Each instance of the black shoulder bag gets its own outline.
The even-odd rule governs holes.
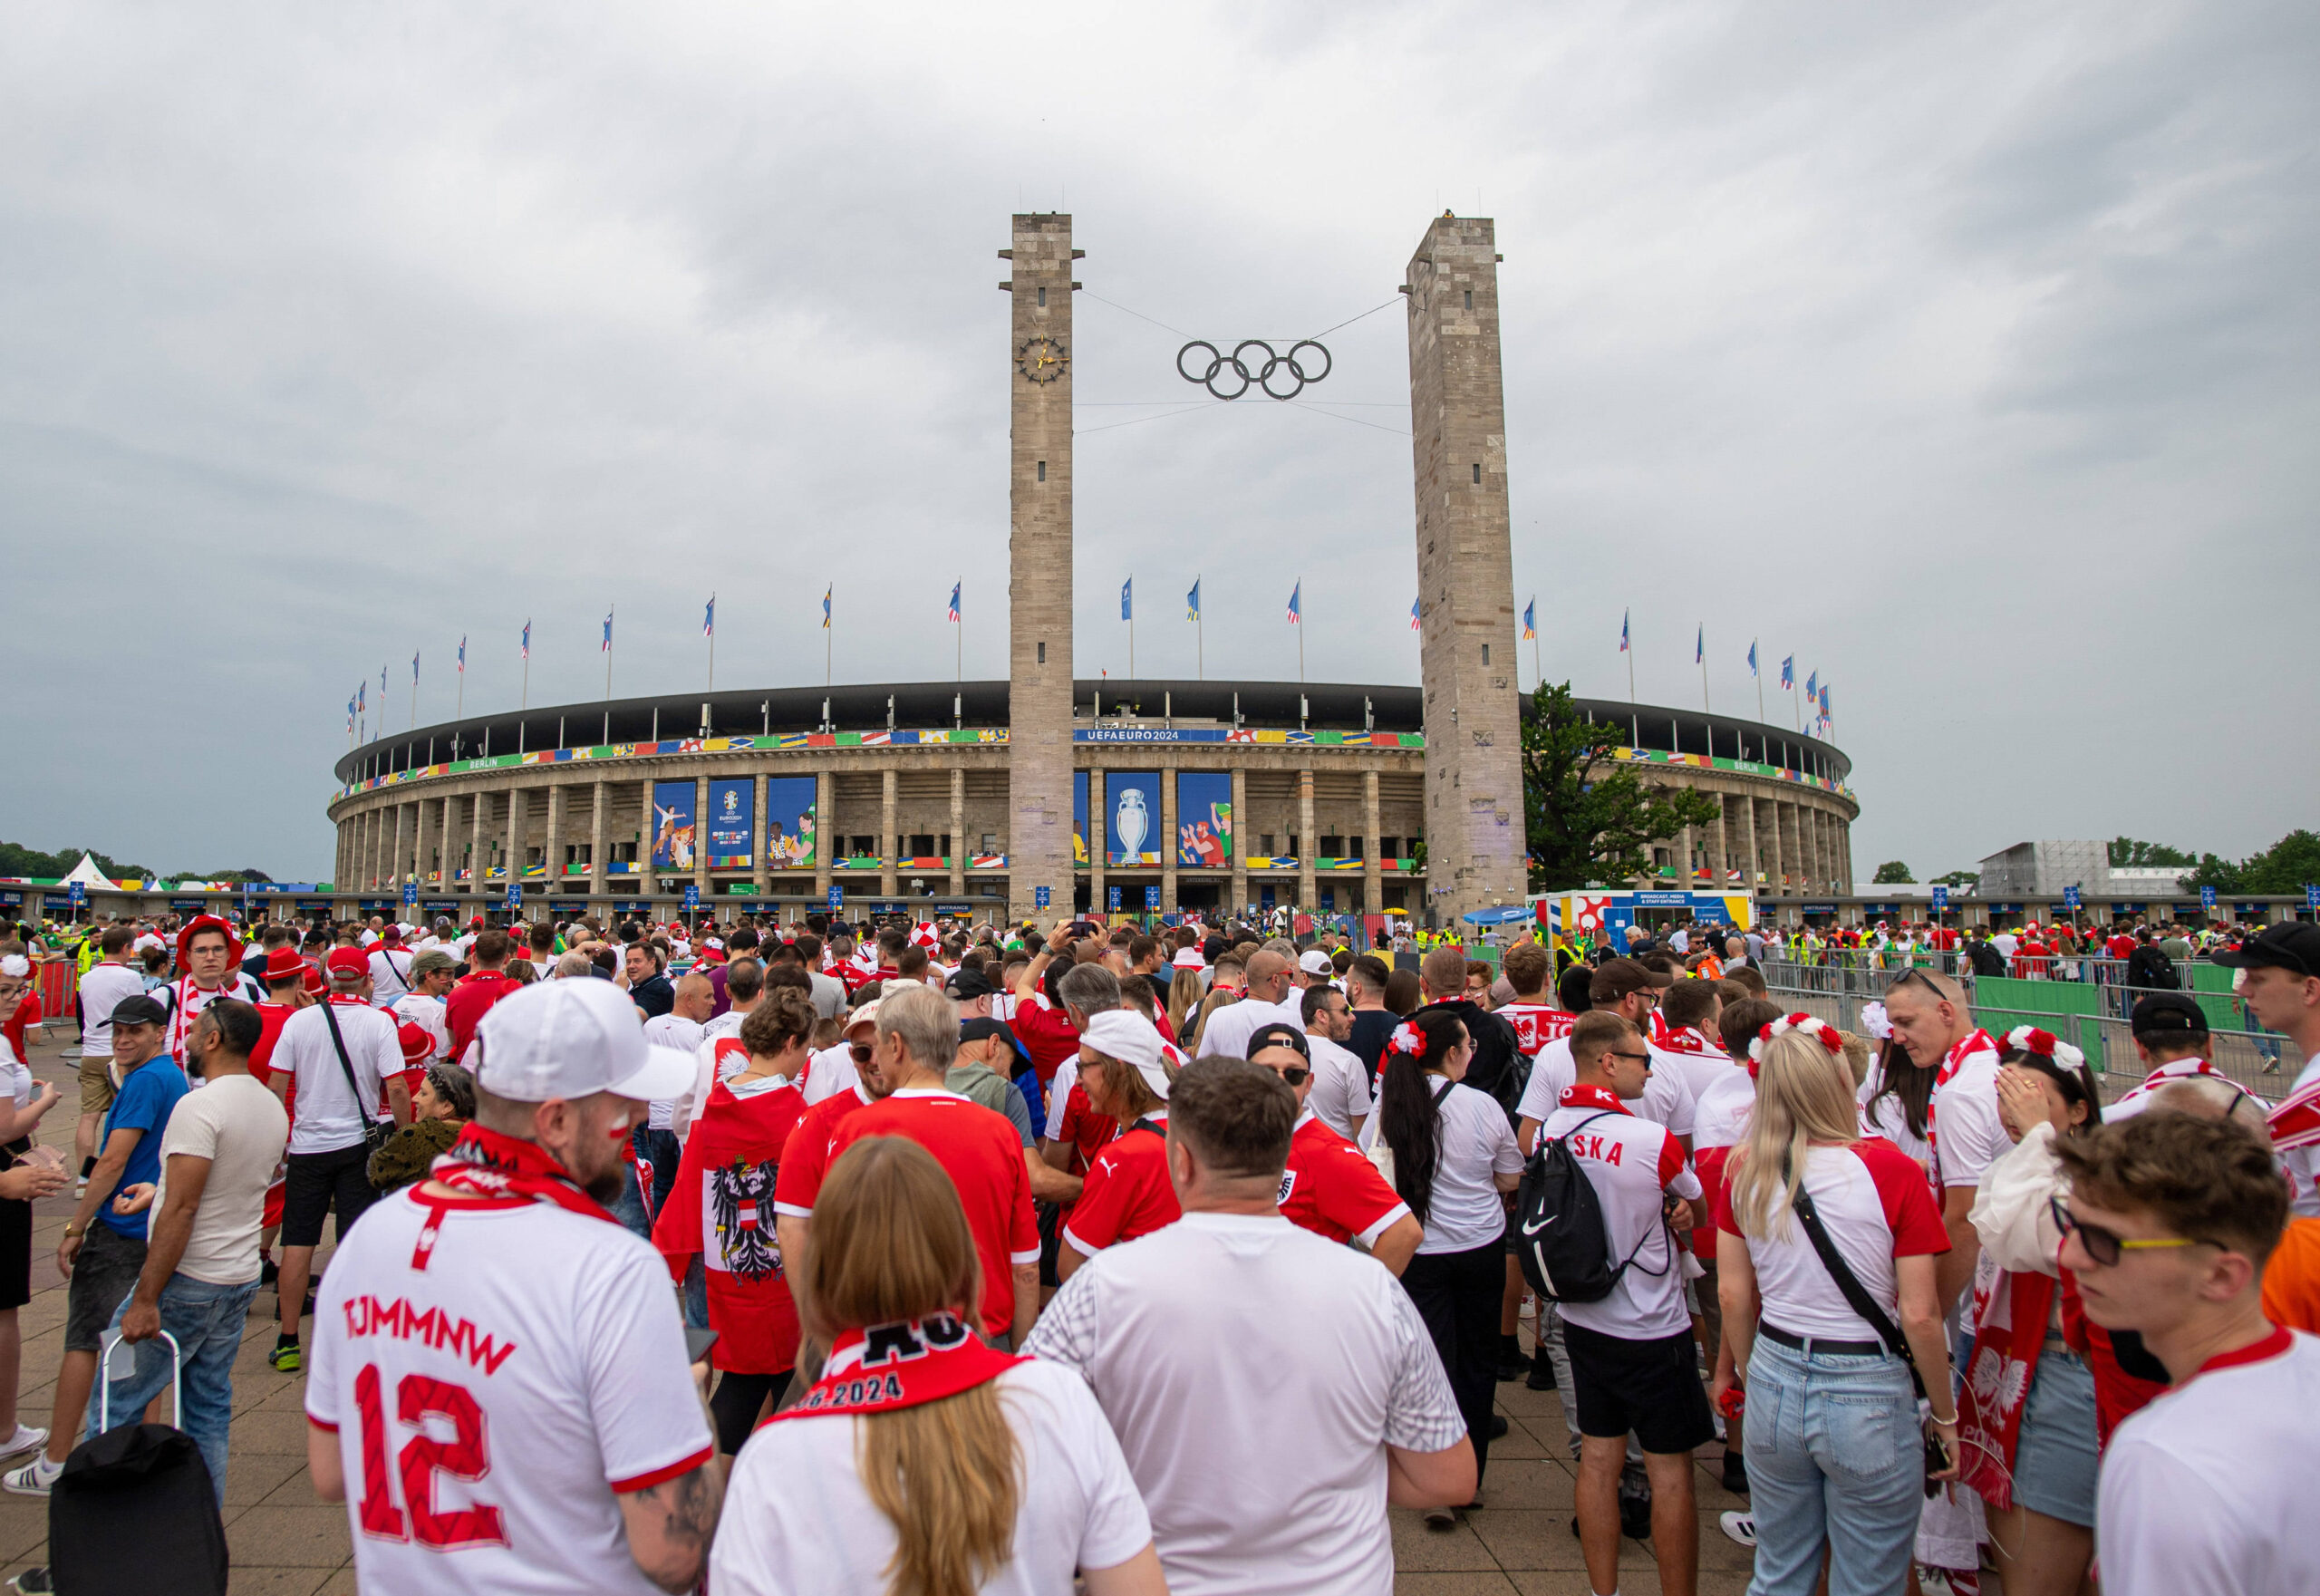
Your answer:
[[[1822,1225],[1809,1193],[1799,1184],[1792,1207],[1828,1273],[1853,1311],[1875,1330],[1880,1341],[1906,1364],[1917,1398],[1927,1399],[1927,1388],[1918,1363],[1900,1329],[1862,1285]],[[1938,1487],[1932,1476],[1947,1468],[1949,1462],[1939,1440],[1929,1433],[1924,1440],[1924,1465],[1927,1477],[1926,1493],[1929,1498]],[[1784,1166],[1784,1183],[1791,1172]]]
[[[368,1108],[352,1067],[351,1059],[335,1020],[332,1003],[327,998],[320,1006],[331,1035],[336,1053],[362,1126],[366,1155],[375,1153],[392,1137],[397,1127],[391,1122],[382,1125],[374,1119]]]

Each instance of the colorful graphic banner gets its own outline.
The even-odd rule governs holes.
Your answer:
[[[1162,860],[1160,777],[1157,772],[1106,772],[1106,856],[1108,867],[1158,866]]]
[[[1222,869],[1229,867],[1232,846],[1232,783],[1229,772],[1179,772],[1177,779],[1177,862],[1180,866]]]
[[[748,869],[754,865],[754,781],[746,779],[713,780],[710,785],[707,837],[708,863],[711,869]]]
[[[1089,861],[1088,837],[1089,776],[1087,771],[1075,771],[1073,779],[1073,847],[1075,866],[1086,868]]]
[[[695,785],[693,780],[656,782],[653,788],[652,837],[650,860],[654,868],[677,872],[690,872],[694,868],[696,846]]]
[[[817,826],[817,779],[814,777],[785,777],[770,779],[767,781],[766,847],[769,869],[815,869]]]

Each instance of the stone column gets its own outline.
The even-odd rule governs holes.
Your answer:
[[[1695,827],[1687,824],[1683,828],[1676,843],[1677,856],[1677,888],[1687,892],[1692,891],[1694,883],[1693,864],[1694,850],[1697,843],[1697,835]]]
[[[650,897],[657,894],[657,879],[652,873],[651,851],[657,827],[653,803],[653,781],[645,779],[641,784],[640,831],[634,867],[640,877],[639,896]]]
[[[364,858],[362,880],[364,891],[375,890],[382,874],[381,860],[381,838],[382,828],[380,810],[375,806],[366,812]]]
[[[1309,767],[1300,770],[1298,777],[1300,845],[1299,907],[1309,914],[1320,912],[1316,876],[1316,861],[1318,839],[1315,829],[1313,772]]]
[[[467,864],[469,874],[469,891],[478,896],[486,893],[485,865],[486,860],[485,830],[490,802],[488,791],[479,788],[469,794],[469,834]]]
[[[709,780],[705,774],[697,778],[693,810],[696,823],[693,881],[704,908],[711,908],[711,884],[708,861],[708,848],[710,819],[710,813]]]
[[[592,785],[590,866],[587,890],[592,897],[603,897],[606,893],[606,862],[608,851],[609,784],[601,779]]]
[[[768,777],[761,770],[753,779],[752,882],[759,902],[756,907],[763,907],[770,885],[770,864],[768,826]]]
[[[968,840],[965,834],[966,817],[965,801],[965,771],[963,766],[955,766],[951,769],[950,810],[951,835],[949,891],[953,897],[964,897],[967,888]]]
[[[1232,829],[1229,862],[1231,867],[1230,899],[1225,908],[1236,912],[1250,902],[1250,885],[1247,868],[1248,816],[1246,769],[1237,767],[1231,772],[1232,792]]]
[[[880,894],[891,899],[900,893],[898,864],[899,849],[897,834],[898,772],[890,763],[882,773],[882,801],[880,843]]]
[[[1719,894],[1728,891],[1728,874],[1729,868],[1726,807],[1729,801],[1728,795],[1719,790],[1712,793],[1717,803],[1717,815],[1711,827],[1710,857],[1709,862],[1713,889]]]
[[[826,770],[818,773],[815,823],[815,893],[818,901],[826,905],[832,882],[836,831],[834,776]]]
[[[1161,772],[1162,790],[1162,864],[1161,903],[1164,914],[1178,912],[1179,901],[1179,773],[1174,768],[1164,768]]]
[[[414,803],[414,837],[411,869],[413,880],[420,885],[424,894],[430,864],[430,856],[431,843],[430,821],[436,808],[432,800],[422,799]]]
[[[1371,914],[1379,914],[1383,909],[1380,798],[1379,773],[1374,769],[1363,772],[1364,870],[1363,912]]]
[[[435,866],[440,873],[439,883],[440,889],[447,894],[455,887],[455,866],[453,857],[455,827],[458,800],[454,797],[447,796],[440,800],[440,814],[438,827],[438,859]]]
[[[505,845],[507,869],[506,885],[521,885],[523,880],[529,795],[528,789],[517,786],[508,790],[509,802]]]
[[[544,855],[546,871],[546,891],[559,895],[564,890],[566,866],[564,856],[569,788],[564,782],[548,786],[544,842]]]
[[[1088,774],[1088,834],[1090,913],[1100,916],[1109,914],[1107,874],[1108,867],[1108,813],[1107,808],[1105,770],[1099,767],[1091,767]]]
[[[342,817],[334,826],[335,840],[332,883],[334,886],[346,880],[349,849],[349,828],[347,820]]]

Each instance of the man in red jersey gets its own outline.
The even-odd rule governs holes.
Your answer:
[[[451,1029],[451,1061],[457,1063],[468,1057],[468,1044],[475,1040],[475,1027],[499,1000],[517,991],[522,983],[510,979],[507,972],[508,955],[515,949],[506,932],[492,924],[476,933],[475,944],[468,950],[469,977],[451,989],[451,995],[443,1000],[443,1020]]]
[[[1041,1088],[1049,1088],[1062,1062],[1077,1058],[1080,1029],[1088,1016],[1069,1010],[1065,999],[1057,993],[1058,983],[1074,969],[1068,923],[1058,923],[1051,938],[1025,970],[1014,991],[1016,1001],[1010,1027],[1029,1053]]]
[[[981,1330],[994,1344],[1011,1347],[1010,1337],[1027,1334],[1037,1310],[1039,1243],[1020,1138],[1007,1117],[948,1090],[943,1079],[956,1048],[957,1023],[949,999],[923,983],[890,987],[881,997],[873,1063],[880,1082],[876,1100],[843,1116],[830,1137],[821,1170],[865,1137],[899,1134],[919,1142],[936,1156],[957,1189],[982,1263]],[[787,1148],[777,1183],[777,1211],[783,1218],[807,1221],[800,1234],[809,1234],[812,1206],[819,1189],[821,1171],[793,1182],[789,1163],[804,1148]],[[811,1127],[810,1114],[792,1140]]]
[[[1279,1073],[1295,1094],[1299,1106],[1279,1198],[1280,1212],[1293,1224],[1340,1243],[1355,1238],[1398,1277],[1423,1239],[1423,1226],[1359,1148],[1329,1128],[1307,1105],[1312,1083],[1308,1035],[1282,1023],[1263,1026],[1250,1039],[1251,1062]]]

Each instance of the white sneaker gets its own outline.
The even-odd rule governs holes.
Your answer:
[[[44,1446],[50,1432],[44,1427],[30,1427],[18,1423],[14,1435],[5,1445],[0,1445],[0,1457],[13,1456]]]
[[[0,1477],[0,1488],[14,1494],[44,1497],[50,1494],[53,1485],[62,1472],[63,1465],[52,1463],[42,1455]]]
[[[1736,1511],[1727,1511],[1719,1514],[1719,1527],[1727,1537],[1742,1546],[1753,1549],[1757,1543],[1753,1514]]]

